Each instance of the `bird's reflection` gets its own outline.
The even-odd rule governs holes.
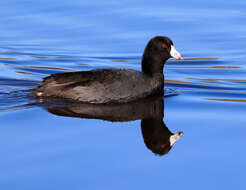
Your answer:
[[[124,104],[116,105],[105,105],[85,104],[72,102],[68,102],[60,104],[54,104],[54,102],[51,104],[42,104],[46,106],[44,106],[50,113],[61,116],[73,117],[88,118],[98,119],[115,122],[132,121],[141,119],[141,128],[142,134],[146,147],[150,149],[154,153],[160,155],[164,155],[168,153],[174,144],[183,134],[182,132],[172,133],[166,126],[163,120],[164,114],[164,105],[163,98],[159,97],[153,97],[155,98],[150,98],[139,101]]]

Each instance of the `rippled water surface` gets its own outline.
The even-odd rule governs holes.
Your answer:
[[[219,0],[184,1],[178,0],[168,1],[116,1],[40,0],[35,1],[23,0],[0,1],[0,143],[1,147],[0,152],[0,188],[6,190],[71,189],[187,189],[246,189],[244,184],[246,164],[245,140],[246,128],[246,69],[245,65],[246,55],[246,0],[225,1]],[[28,90],[36,87],[45,76],[55,73],[114,67],[140,70],[141,55],[146,44],[150,38],[157,35],[165,35],[171,37],[176,47],[185,59],[181,61],[169,60],[165,67],[165,97],[156,101],[152,100],[120,107],[93,107],[71,103],[55,102],[43,103],[27,96]],[[163,141],[172,133],[181,132],[185,133],[173,146],[170,151],[163,152],[161,157],[157,152],[158,141]],[[152,119],[141,119],[147,116]]]

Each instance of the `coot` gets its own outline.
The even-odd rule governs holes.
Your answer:
[[[142,58],[142,72],[130,69],[118,69],[114,68],[104,69],[97,69],[89,71],[84,71],[54,74],[45,78],[39,86],[35,89],[33,91],[36,96],[44,98],[50,97],[70,99],[82,102],[98,104],[113,103],[125,103],[155,95],[163,95],[164,80],[163,69],[165,62],[171,57],[178,59],[182,59],[181,55],[174,47],[173,43],[170,38],[162,36],[156,36],[149,41],[144,51]]]

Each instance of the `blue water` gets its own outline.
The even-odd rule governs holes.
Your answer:
[[[246,0],[225,1],[219,0],[183,1],[179,0],[169,1],[154,0],[149,2],[137,0],[133,1],[126,0],[121,2],[106,0],[84,1],[72,0],[68,1],[44,0],[31,1],[27,0],[9,0],[0,2],[0,145],[0,189],[9,190],[43,190],[56,189],[63,190],[128,189],[246,189],[244,184],[246,164],[245,142],[246,126],[245,112],[246,106],[246,70],[245,66],[246,54]],[[25,90],[36,87],[44,77],[54,73],[112,67],[140,69],[141,55],[148,40],[157,35],[167,35],[173,40],[176,48],[186,60],[182,61],[169,60],[164,69],[166,92],[174,96],[164,97],[164,123],[172,133],[183,131],[184,135],[174,145],[168,154],[161,156],[154,154],[145,144],[141,129],[140,119],[123,122],[115,122],[96,119],[62,116],[53,113],[41,103],[27,97]]]

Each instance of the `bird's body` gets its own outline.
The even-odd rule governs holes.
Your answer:
[[[55,74],[45,78],[39,86],[32,92],[39,97],[52,97],[70,99],[82,102],[98,104],[111,103],[125,103],[155,95],[163,95],[164,81],[163,69],[165,61],[172,56],[179,59],[183,57],[179,54],[175,49],[171,40],[166,37],[156,37],[151,39],[145,49],[142,60],[142,72],[130,69],[97,69],[89,71],[72,72]]]
[[[154,77],[150,77],[138,71],[129,69],[95,69],[97,70],[64,73],[54,74],[50,76],[45,78],[38,88],[35,91],[38,96],[43,96],[44,92],[45,96],[52,97],[59,97],[69,99],[77,100],[82,102],[95,103],[115,103],[119,102],[123,103],[146,97],[163,92],[163,75],[157,75]],[[120,81],[125,81],[122,83],[118,82]]]

